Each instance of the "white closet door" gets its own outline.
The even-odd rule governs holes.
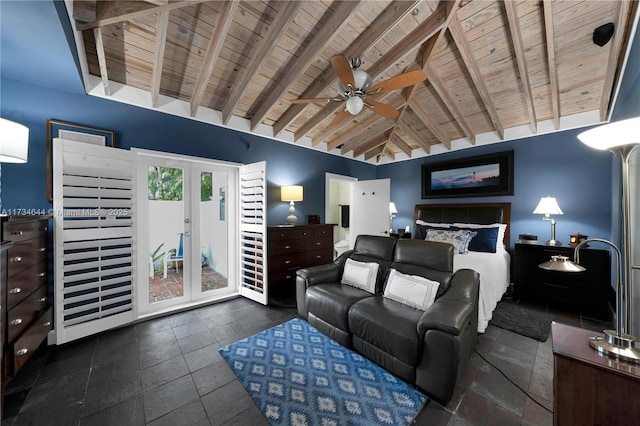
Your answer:
[[[243,166],[240,170],[240,238],[239,269],[240,295],[266,305],[268,300],[267,277],[266,213],[266,161]]]
[[[55,327],[56,343],[60,344],[132,322],[135,317],[133,298],[134,266],[135,259],[134,252],[134,166],[130,151],[114,148],[58,139],[53,140],[53,177],[55,238],[54,242],[55,264]]]

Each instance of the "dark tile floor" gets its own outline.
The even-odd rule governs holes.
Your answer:
[[[92,425],[265,425],[266,421],[218,352],[218,348],[295,317],[295,310],[265,307],[244,299],[234,300],[136,324],[58,347],[43,348],[36,353],[5,390],[2,425]],[[477,425],[514,424],[551,425],[553,362],[550,340],[543,343],[491,326],[478,340],[478,353],[474,353],[451,401],[446,407],[429,401],[415,422],[421,425]],[[599,330],[605,326],[576,314],[553,310],[548,307],[535,307],[552,312],[557,321]],[[544,407],[539,406],[519,388],[524,389]]]

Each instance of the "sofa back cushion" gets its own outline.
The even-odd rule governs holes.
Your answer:
[[[381,295],[384,282],[388,273],[389,266],[393,260],[395,247],[398,240],[390,237],[367,235],[359,235],[356,239],[353,251],[349,257],[356,261],[365,263],[374,262],[379,265],[377,273],[375,293]]]
[[[390,267],[395,269],[404,274],[421,276],[430,280],[436,281],[440,284],[436,298],[442,295],[448,287],[453,274],[453,265],[454,249],[451,244],[431,241],[407,239],[401,239],[397,242],[394,256],[394,260]]]

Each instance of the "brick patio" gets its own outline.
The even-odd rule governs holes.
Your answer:
[[[167,279],[161,275],[155,276],[149,279],[149,284],[150,288],[149,295],[149,302],[151,303],[182,296],[183,294],[183,284],[182,269],[180,269],[180,273],[176,273],[175,269],[170,269],[167,273]],[[202,269],[202,289],[205,291],[227,287],[228,283],[225,277],[207,267]]]

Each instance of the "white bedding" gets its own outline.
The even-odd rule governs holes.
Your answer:
[[[465,254],[454,254],[454,271],[465,268],[476,270],[480,275],[479,307],[478,316],[478,332],[482,333],[486,330],[488,323],[492,317],[492,313],[501,297],[506,291],[510,282],[510,256],[507,251],[501,250],[496,253],[472,252]]]

